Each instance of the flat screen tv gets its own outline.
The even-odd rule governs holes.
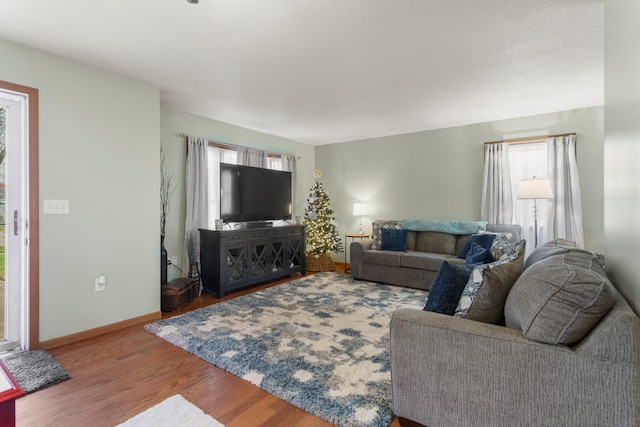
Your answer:
[[[276,220],[290,220],[292,216],[292,206],[291,172],[246,166],[220,163],[220,209],[221,219],[225,222],[250,222]]]

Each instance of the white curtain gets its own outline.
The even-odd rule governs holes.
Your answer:
[[[257,167],[268,168],[268,152],[254,148],[242,147],[239,146],[237,149],[237,164],[241,165]]]
[[[291,200],[292,213],[292,217],[299,213],[296,210],[296,191],[297,187],[296,170],[296,160],[295,156],[291,155],[281,155],[281,167],[283,171],[287,171],[291,172],[292,202]]]
[[[236,164],[237,160],[237,152],[233,150],[209,146],[208,149],[208,163],[209,203],[209,218],[208,222],[211,229],[215,222],[215,219],[220,219],[220,163]]]
[[[187,239],[192,239],[195,245],[196,253],[199,254],[199,228],[209,228],[209,205],[210,203],[208,191],[208,152],[207,154],[208,141],[204,139],[200,138],[189,137],[187,143],[187,163],[186,204],[185,241],[186,244]],[[182,271],[186,272],[189,264],[188,255],[185,251],[184,267]]]
[[[547,139],[548,175],[551,182],[554,196],[552,207],[549,213],[549,238],[563,238],[575,241],[579,248],[584,248],[584,243],[580,189],[576,158],[576,135],[570,135]]]
[[[509,160],[509,146],[506,142],[497,144],[486,144],[484,148],[485,154],[481,208],[481,219],[490,223],[499,224],[512,224],[513,216],[512,189],[511,182]]]

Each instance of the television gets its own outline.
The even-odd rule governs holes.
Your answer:
[[[290,220],[292,216],[292,181],[291,172],[239,165],[220,163],[220,217],[225,222],[253,222],[275,220]]]

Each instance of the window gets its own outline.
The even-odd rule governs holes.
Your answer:
[[[517,196],[519,184],[522,179],[543,178],[548,178],[547,146],[546,142],[534,142],[522,144],[509,144],[509,160],[513,207],[513,223],[522,225],[522,237],[528,241],[527,253],[534,249],[535,233],[534,208],[534,199],[518,199]],[[546,236],[549,229],[549,213],[551,206],[551,200],[539,199],[535,201],[537,218],[538,242],[545,242],[550,239]]]
[[[481,211],[481,218],[490,223],[512,222],[522,225],[522,235],[527,241],[527,253],[535,247],[535,221],[537,217],[538,243],[542,244],[550,240],[561,238],[574,241],[579,248],[584,247],[580,190],[576,158],[576,134],[564,134],[527,140],[505,141],[485,144],[485,159]],[[552,199],[525,200],[516,198],[521,179],[530,179],[535,178],[548,178],[551,187]],[[534,218],[534,202],[536,207],[536,215]]]

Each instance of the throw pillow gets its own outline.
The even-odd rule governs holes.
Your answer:
[[[509,257],[487,264],[475,266],[457,304],[454,316],[487,323],[499,323],[503,320],[505,302],[512,287],[522,272],[526,241],[522,240],[514,246],[515,252]]]
[[[479,233],[475,234],[472,234],[465,243],[458,257],[464,259],[466,258],[467,254],[471,248],[474,243],[477,244],[486,249],[490,249],[493,242],[495,238],[495,234],[489,233]]]
[[[430,311],[449,315],[453,315],[455,311],[457,303],[471,273],[473,267],[464,265],[451,264],[447,261],[444,261],[441,266],[428,294],[427,301],[423,311]]]
[[[519,235],[515,233],[507,232],[499,232],[479,231],[479,234],[493,234],[495,237],[491,245],[490,251],[495,260],[497,260],[511,256],[514,253],[509,251],[519,240]]]
[[[490,263],[494,261],[494,259],[489,249],[486,249],[479,245],[474,242],[471,247],[467,254],[465,262],[466,265],[477,264],[479,263],[482,264]]]
[[[404,229],[386,228],[382,228],[382,235],[381,250],[398,251],[407,251],[407,238],[408,230]]]
[[[398,223],[398,221],[390,220],[377,220],[372,223],[372,237],[373,241],[371,249],[375,249],[380,250],[382,243],[382,229],[386,228],[399,229],[403,229]]]
[[[604,271],[602,255],[575,249],[562,254],[551,256],[537,262],[524,271],[510,292],[505,305],[505,319],[507,327],[520,330],[526,338],[544,343],[570,345],[581,341],[606,314],[616,301],[617,293]]]

